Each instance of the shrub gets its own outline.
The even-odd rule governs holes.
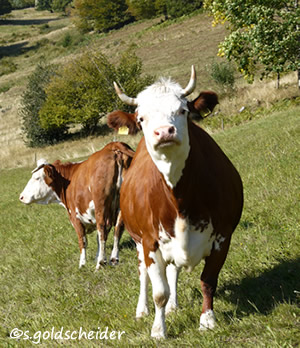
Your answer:
[[[17,70],[17,66],[11,59],[7,58],[3,58],[1,59],[0,72],[0,76],[12,73],[16,71]]]
[[[227,87],[231,87],[231,89],[234,85],[235,80],[234,73],[234,69],[232,65],[228,63],[224,62],[221,63],[213,62],[211,66],[211,74],[210,74],[213,80],[220,85]]]
[[[22,123],[22,130],[25,143],[31,147],[37,147],[56,143],[58,139],[60,140],[64,137],[66,129],[65,127],[54,127],[51,129],[45,129],[41,126],[39,114],[40,110],[46,99],[45,87],[49,84],[50,79],[55,75],[55,67],[41,62],[37,66],[34,72],[30,75],[27,87],[21,99],[21,107],[19,111]]]
[[[62,41],[62,46],[66,48],[66,47],[71,46],[72,42],[72,35],[71,37],[70,33],[66,33],[63,38]]]
[[[84,53],[82,56],[67,64],[61,69],[46,88],[47,98],[45,104],[41,107],[40,115],[42,126],[47,129],[67,127],[77,124],[81,125],[85,134],[91,134],[95,132],[97,128],[99,120],[109,112],[120,106],[121,103],[117,97],[113,87],[113,81],[117,81],[126,91],[129,94],[136,95],[140,90],[153,81],[153,77],[149,76],[141,77],[142,65],[141,61],[130,48],[123,55],[117,68],[108,61],[107,57],[101,53],[91,52]]]

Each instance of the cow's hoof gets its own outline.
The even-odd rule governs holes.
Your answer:
[[[107,261],[105,260],[101,260],[96,266],[96,270],[100,269],[100,267],[105,267],[107,265]]]
[[[115,258],[112,258],[110,261],[110,265],[115,266],[119,264],[119,259]]]
[[[216,324],[216,319],[213,310],[209,310],[204,313],[201,314],[200,319],[200,325],[199,330],[203,331],[204,330],[211,330],[215,328]]]

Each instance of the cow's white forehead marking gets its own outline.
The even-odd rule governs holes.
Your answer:
[[[140,92],[137,97],[138,105],[137,110],[139,114],[148,116],[152,118],[157,115],[167,117],[172,119],[180,108],[187,110],[187,103],[185,98],[181,98],[183,91],[182,87],[178,84],[174,82],[169,79],[162,79]]]
[[[142,91],[137,97],[138,107],[137,106],[138,115],[138,119],[141,123],[142,128],[145,138],[147,149],[153,161],[166,180],[166,182],[171,188],[175,187],[180,178],[190,149],[189,142],[187,122],[187,102],[185,98],[182,98],[183,90],[180,85],[168,79],[161,79],[161,80]],[[155,135],[156,130],[166,126],[173,127],[174,140],[174,144],[158,148],[159,140]]]
[[[60,200],[56,193],[46,184],[45,179],[45,174],[43,169],[35,172],[32,175],[26,186],[20,196],[22,197],[22,202],[26,204],[36,203],[40,204],[59,203]]]

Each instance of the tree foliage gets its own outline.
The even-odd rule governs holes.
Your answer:
[[[0,15],[2,15],[10,13],[12,10],[12,6],[9,0],[0,0]]]
[[[155,17],[156,15],[155,0],[150,0],[146,1],[140,0],[126,0],[126,3],[128,7],[129,12],[138,20],[140,19],[151,18]]]
[[[202,8],[203,4],[203,1],[195,0],[166,0],[166,9],[168,16],[175,18],[183,16],[191,13],[198,9]]]
[[[105,32],[120,27],[131,20],[131,17],[127,10],[127,6],[125,0],[116,0],[112,1],[104,0],[75,0],[75,14],[77,18],[75,21],[76,26],[81,29],[87,31],[92,30],[96,30],[100,32]]]
[[[12,6],[13,9],[21,9],[35,6],[35,0],[10,0],[10,2]]]
[[[263,78],[274,72],[278,74],[288,71],[294,71],[300,68],[299,51],[299,28],[300,8],[296,6],[298,1],[292,0],[205,0],[204,5],[211,12],[214,17],[213,24],[220,23],[226,23],[230,33],[220,45],[219,53],[218,54],[236,62],[240,70],[248,80],[249,82],[253,81],[255,72],[262,67],[261,78]]]
[[[57,74],[46,88],[47,98],[40,111],[40,118],[43,127],[48,130],[71,126],[77,124],[82,125],[85,134],[91,134],[96,130],[99,120],[109,112],[121,106],[113,87],[113,81],[117,81],[129,94],[136,95],[140,90],[153,81],[151,76],[142,77],[142,62],[130,48],[123,55],[117,67],[110,63],[106,56],[97,52],[86,52],[82,56],[67,64],[57,72]]]
[[[58,139],[62,139],[66,130],[64,127],[60,128],[44,129],[41,124],[39,114],[40,110],[46,99],[45,87],[49,84],[51,77],[55,75],[55,70],[54,66],[48,65],[42,62],[37,65],[35,70],[29,78],[29,82],[23,95],[22,94],[20,113],[24,138],[26,144],[31,147],[36,147],[55,143]]]

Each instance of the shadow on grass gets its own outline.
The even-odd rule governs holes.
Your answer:
[[[0,20],[0,25],[16,25],[20,26],[22,25],[26,26],[33,25],[37,25],[44,24],[61,19],[62,18],[45,18],[43,19],[27,19],[29,20],[21,19],[15,19],[17,20],[12,19],[8,19]]]
[[[267,314],[273,310],[275,305],[279,303],[289,303],[294,304],[299,303],[300,279],[300,258],[289,260],[290,261],[281,260],[281,263],[275,267],[264,272],[259,277],[249,277],[245,278],[238,284],[225,284],[217,290],[218,296],[237,305],[236,316],[241,317],[256,312]]]

